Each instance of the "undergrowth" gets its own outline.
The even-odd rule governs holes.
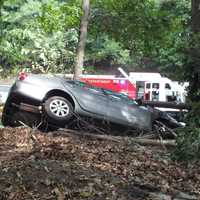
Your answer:
[[[181,161],[190,162],[199,162],[200,160],[200,102],[198,102],[192,104],[192,108],[187,117],[186,118],[187,126],[183,129],[178,130],[178,135],[176,139],[176,143],[177,145],[173,153],[172,152],[172,157],[177,160]]]

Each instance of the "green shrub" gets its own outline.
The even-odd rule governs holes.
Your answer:
[[[181,131],[180,130],[176,141],[177,146],[173,154],[173,158],[184,161],[198,161],[200,158],[200,128],[188,127]]]
[[[176,159],[176,160],[180,160],[188,162],[189,161],[199,161],[200,159],[200,102],[198,102],[192,104],[192,108],[187,117],[187,125],[184,129],[180,129],[178,132],[178,135],[176,139],[176,143],[177,145],[175,150],[172,154],[172,157]]]

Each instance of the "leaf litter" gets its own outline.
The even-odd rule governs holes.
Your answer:
[[[106,199],[115,200],[130,200],[134,199],[138,200],[153,199],[175,199],[176,195],[181,193],[190,195],[188,198],[200,199],[200,170],[199,165],[185,165],[171,160],[166,149],[150,146],[143,146],[132,142],[131,137],[118,137],[113,136],[113,140],[104,138],[94,137],[87,137],[84,133],[78,134],[71,133],[63,130],[46,134],[28,128],[21,127],[17,128],[4,128],[0,130],[0,200],[6,199],[19,200],[31,199],[38,200],[54,199],[61,200],[68,199],[77,200],[81,199],[98,200]]]

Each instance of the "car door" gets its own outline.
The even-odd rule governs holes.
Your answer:
[[[152,117],[150,112],[145,108],[143,108],[137,105],[137,104],[130,100],[120,97],[120,95],[114,94],[108,94],[109,99],[108,106],[108,120],[117,123],[138,128],[150,130],[152,129]]]
[[[108,104],[108,98],[102,90],[102,89],[96,87],[90,86],[86,84],[79,82],[73,86],[73,94],[75,94],[77,101],[83,110],[90,113],[90,115],[95,115],[93,116],[98,117],[106,119],[107,110]]]

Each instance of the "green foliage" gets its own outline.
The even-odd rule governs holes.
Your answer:
[[[190,3],[186,0],[170,0],[166,1],[152,0],[126,0],[122,1],[114,0],[93,0],[91,3],[91,10],[87,48],[87,52],[86,61],[93,65],[96,60],[98,62],[107,60],[112,64],[121,64],[132,67],[137,66],[145,68],[155,67],[168,72],[174,72],[175,67],[181,73],[184,60],[184,54],[182,50],[187,40],[187,32],[186,25],[189,18]],[[7,69],[23,65],[34,66],[30,63],[36,64],[45,69],[56,71],[54,64],[58,66],[58,71],[63,70],[68,67],[72,67],[75,54],[76,43],[78,38],[79,21],[81,13],[81,0],[70,0],[66,1],[56,0],[32,0],[28,1],[22,0],[6,0],[1,2],[1,10],[0,25],[1,29],[0,36],[0,55],[1,57],[0,64],[3,69]],[[58,40],[58,46],[54,41],[56,36]],[[74,34],[67,34],[72,31]],[[148,60],[151,62],[144,62]]]
[[[102,35],[96,38],[92,38],[89,40],[88,41],[86,51],[87,49],[87,53],[86,60],[91,61],[89,60],[93,60],[93,62],[98,62],[102,60],[109,60],[111,64],[128,64],[128,63],[130,60],[129,51],[125,49],[123,49],[120,43],[115,41],[114,39],[110,38],[106,35]]]
[[[80,7],[77,1],[67,1],[67,3],[55,0],[46,1],[48,0],[36,1],[27,1],[7,0],[2,4],[1,11],[2,15],[1,16],[0,24],[2,28],[1,33],[0,54],[1,58],[0,63],[0,67],[5,71],[14,72],[28,67],[30,71],[38,71],[45,72],[49,71],[58,72],[68,70],[72,67],[75,53],[76,46],[78,39],[77,28],[79,24]],[[16,70],[12,69],[16,68]]]
[[[159,43],[157,54],[157,57],[155,57],[155,61],[162,66],[160,70],[170,73],[175,79],[179,79],[184,77],[182,68],[185,64],[185,52],[184,50],[188,43],[189,30],[188,26],[188,22],[190,18],[190,7],[191,9],[190,1],[184,0],[174,1],[168,0],[170,1],[163,1],[159,6],[159,12],[161,16],[160,20],[165,22],[163,24],[167,28],[163,27],[163,41]],[[178,73],[174,73],[175,70]]]
[[[190,1],[184,0],[173,1],[175,0],[161,1],[157,0],[153,1],[143,0],[144,1],[132,0],[116,1],[118,0],[103,1],[95,0],[93,4],[89,31],[95,38],[102,32],[119,43],[124,50],[128,50],[130,58],[126,64],[129,64],[131,58],[131,66],[137,66],[145,68],[152,68],[152,67],[168,72],[166,73],[173,72],[177,69],[181,68],[184,63],[184,53],[182,49],[185,44],[187,33],[187,29],[186,27],[189,19],[190,7]],[[149,60],[151,62],[145,62],[145,60]]]
[[[176,142],[177,146],[175,150],[172,155],[172,157],[178,160],[187,161],[185,162],[195,161],[199,161],[200,157],[200,110],[200,102],[198,102],[192,104],[192,110],[188,113],[187,120],[187,127],[178,131],[178,137],[176,138]]]
[[[48,1],[48,3],[46,3],[42,4],[41,8],[41,12],[39,16],[38,17],[38,21],[40,26],[45,32],[50,33],[54,32],[55,31],[65,31],[66,29],[73,28],[77,27],[79,24],[79,19],[81,11],[80,6],[79,4],[78,6],[76,1],[72,1],[67,3],[60,3],[56,1]]]
[[[94,7],[94,11],[92,15],[91,23],[95,30],[90,30],[97,33],[103,31],[113,36],[116,40],[121,42],[124,46],[132,50],[139,51],[141,50],[143,40],[145,36],[152,35],[150,34],[146,35],[146,27],[150,27],[149,20],[151,18],[152,8],[153,1],[140,1],[136,0],[132,1],[133,0],[118,1],[114,0],[112,1],[99,1]]]
[[[75,44],[77,41],[77,35],[76,31],[72,29],[65,33],[65,36],[62,32],[58,31],[50,35],[48,35],[44,33],[39,31],[37,32],[27,32],[29,40],[29,41],[22,49],[22,53],[28,57],[31,61],[31,68],[35,70],[35,69],[39,69],[42,72],[47,72],[49,71],[54,72],[58,72],[65,71],[67,67],[73,65],[74,49],[72,48],[65,48],[67,47],[66,40],[70,43],[74,42]],[[73,33],[73,37],[71,37],[72,32]]]
[[[188,119],[190,126],[195,127],[196,127],[200,128],[200,103],[199,101],[197,102],[193,102],[192,105],[192,109],[188,115]]]
[[[183,77],[185,81],[189,81],[190,83],[188,90],[188,94],[190,101],[198,102],[200,98],[200,87],[198,87],[200,84],[200,61],[199,57],[200,53],[200,42],[199,44],[200,38],[200,33],[195,33],[190,32],[189,35],[191,37],[189,37],[187,42],[185,42],[185,48],[184,46],[185,54],[184,64],[179,70],[181,73],[182,71],[182,77]]]
[[[175,151],[173,153],[173,158],[184,161],[188,162],[193,161],[198,161],[200,158],[200,128],[192,127],[188,127],[181,131],[180,130],[176,141],[177,146]]]

